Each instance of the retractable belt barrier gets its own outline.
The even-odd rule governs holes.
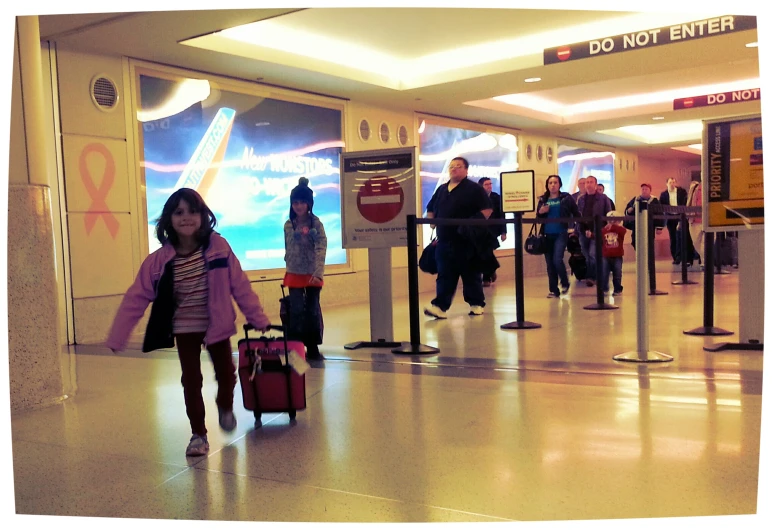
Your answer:
[[[645,202],[637,201],[643,211],[636,210],[636,216],[545,218],[523,219],[522,213],[516,213],[513,219],[465,219],[419,218],[414,215],[407,216],[408,283],[409,295],[410,342],[392,350],[393,353],[410,354],[436,354],[441,350],[420,343],[420,314],[418,284],[418,250],[417,231],[418,225],[430,224],[437,226],[499,226],[506,224],[515,224],[515,271],[516,321],[499,326],[503,329],[529,329],[540,328],[541,324],[525,321],[523,265],[523,223],[538,224],[565,223],[571,225],[578,223],[593,224],[594,234],[601,234],[602,221],[634,221],[636,226],[641,228],[636,230],[636,265],[638,285],[638,344],[637,350],[616,356],[615,360],[641,362],[659,362],[672,360],[672,356],[648,350],[646,288],[647,275],[649,280],[649,295],[668,294],[656,290],[653,251],[649,252],[649,247],[654,237],[650,234],[654,219],[673,219],[674,213],[679,215],[684,230],[686,224],[684,220],[702,213],[700,207],[668,206],[655,205],[649,208]],[[602,287],[602,248],[599,238],[596,242],[596,302],[584,309],[618,309],[615,305],[605,302]],[[708,274],[708,265],[712,265],[712,237],[707,237],[704,257],[706,261],[705,324],[712,326],[712,274]],[[709,293],[708,286],[709,276],[711,280]]]

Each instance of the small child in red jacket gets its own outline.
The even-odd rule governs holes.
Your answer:
[[[609,293],[609,273],[612,272],[614,290],[612,295],[617,296],[622,294],[623,287],[621,282],[622,276],[622,268],[624,251],[623,244],[625,235],[627,231],[621,224],[621,221],[610,221],[602,230],[602,240],[603,272],[602,285],[604,293]],[[615,211],[611,211],[607,213],[607,217],[618,217],[622,215]]]

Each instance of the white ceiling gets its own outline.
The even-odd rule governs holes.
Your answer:
[[[672,111],[672,99],[619,109],[596,110],[568,116],[540,112],[490,99],[507,94],[526,94],[566,105],[625,96],[642,97],[650,93],[753,79],[759,76],[758,49],[744,46],[758,38],[753,30],[544,66],[542,49],[639,30],[651,29],[728,13],[647,14],[597,11],[553,11],[528,9],[368,8],[314,8],[310,9],[264,9],[61,15],[40,16],[41,38],[57,42],[58,47],[94,53],[120,55],[263,83],[348,99],[382,107],[421,112],[630,149],[653,156],[696,157],[669,147],[700,142],[698,137],[649,146],[645,141],[597,132],[632,125],[662,124],[760,112],[759,101]],[[265,38],[254,45],[240,44],[224,37],[220,30],[257,22],[248,32]],[[345,52],[324,54],[325,46],[342,45]],[[542,77],[541,83],[524,83],[528,77]],[[319,51],[319,58],[307,58],[308,50]],[[658,123],[651,120],[654,115],[666,118]],[[303,52],[291,49],[300,41]],[[206,45],[220,51],[196,47]]]

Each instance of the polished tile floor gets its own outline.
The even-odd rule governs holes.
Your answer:
[[[322,522],[483,522],[707,516],[757,513],[762,375],[762,352],[704,352],[705,343],[738,340],[737,336],[719,339],[688,336],[681,331],[702,325],[702,274],[693,275],[700,285],[670,286],[678,275],[661,266],[657,284],[670,294],[650,298],[650,349],[673,355],[672,363],[618,363],[612,356],[636,349],[636,297],[631,264],[625,264],[624,295],[613,300],[619,310],[589,311],[582,308],[594,301],[595,289],[574,285],[567,297],[547,299],[546,277],[526,278],[525,319],[542,324],[538,330],[502,331],[498,326],[516,319],[513,282],[486,287],[489,300],[485,316],[471,318],[459,294],[447,321],[422,320],[422,343],[440,347],[439,355],[399,357],[387,349],[345,350],[343,344],[369,338],[368,305],[325,308],[327,361],[316,363],[307,375],[308,408],[291,424],[286,415],[266,414],[257,430],[236,389],[237,431],[227,435],[217,428],[214,400],[216,385],[209,360],[203,363],[211,449],[207,457],[185,458],[184,450],[190,435],[179,378],[179,365],[173,350],[144,355],[136,350],[114,356],[99,345],[81,346],[62,354],[63,376],[73,396],[60,405],[15,415],[12,419],[14,490],[17,514],[136,518]],[[716,277],[715,326],[738,330],[738,272]],[[407,300],[394,301],[395,339],[409,340]],[[423,305],[432,298],[428,292],[420,297]]]

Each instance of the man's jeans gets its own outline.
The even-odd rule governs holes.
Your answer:
[[[595,249],[596,239],[592,238],[588,239],[583,231],[579,231],[579,239],[582,253],[586,259],[587,265],[587,279],[595,281],[597,275]]]

